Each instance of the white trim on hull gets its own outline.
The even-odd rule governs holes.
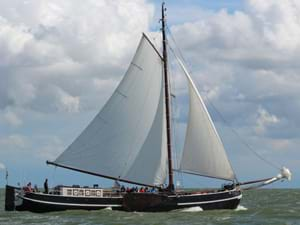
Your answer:
[[[44,201],[32,199],[26,197],[20,196],[21,199],[22,197],[22,199],[30,201],[44,204],[57,205],[73,206],[86,207],[120,207],[123,205],[113,204],[84,204],[68,203],[64,203],[54,202]]]
[[[168,197],[172,197],[185,196],[185,197],[192,196],[198,196],[202,195],[200,196],[209,195],[213,195],[225,193],[229,193],[232,192],[237,191],[237,189],[234,189],[230,190],[223,191],[213,192],[199,193],[183,194],[182,196],[180,192],[175,195],[171,195]]]
[[[236,199],[241,199],[242,197],[242,193],[241,195],[230,198],[223,199],[217,200],[208,201],[194,202],[190,202],[178,203],[176,204],[180,206],[185,205],[196,205],[205,204],[209,204],[218,202],[222,202]]]
[[[120,198],[124,198],[121,196],[114,196],[106,197],[90,196],[70,196],[58,195],[62,197],[73,198],[103,198],[101,199],[105,198],[109,199],[116,198],[114,199]],[[52,194],[48,194],[36,192],[34,192],[35,195],[48,196],[53,196]]]

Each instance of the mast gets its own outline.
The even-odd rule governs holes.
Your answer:
[[[172,162],[172,156],[171,135],[171,129],[170,112],[169,85],[168,74],[168,70],[167,63],[168,63],[166,43],[167,42],[166,38],[165,29],[165,15],[164,13],[166,9],[164,6],[165,4],[163,1],[162,6],[162,37],[163,43],[162,41],[163,47],[163,54],[164,70],[164,74],[165,94],[166,116],[166,123],[167,141],[168,161],[168,175],[169,179],[168,190],[172,192],[174,191],[173,173]]]

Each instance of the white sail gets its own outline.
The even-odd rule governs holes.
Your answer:
[[[99,113],[81,134],[54,162],[57,165],[81,171],[103,176],[142,184],[157,185],[163,184],[166,178],[167,171],[166,136],[164,125],[164,100],[163,77],[163,63],[161,57],[145,35],[144,34],[129,68],[121,82],[111,97]]]
[[[188,80],[189,92],[189,115],[184,148],[180,166],[180,171],[210,177],[228,180],[234,180],[235,176],[226,154],[224,147],[203,101],[184,64],[177,58]]]

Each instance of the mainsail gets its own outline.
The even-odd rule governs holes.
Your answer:
[[[109,100],[88,126],[72,144],[51,164],[88,173],[105,177],[117,179],[138,184],[157,185],[163,184],[166,178],[167,172],[167,156],[166,145],[164,93],[163,82],[162,58],[145,35],[143,35],[131,64],[123,79]]]
[[[184,148],[179,170],[183,172],[204,176],[228,180],[234,180],[235,176],[226,154],[224,147],[203,101],[185,66],[178,57],[176,57],[186,76],[188,81],[189,93],[189,115]]]

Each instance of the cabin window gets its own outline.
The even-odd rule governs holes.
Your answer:
[[[73,191],[73,195],[76,196],[78,195],[78,189],[74,189]]]
[[[84,194],[84,190],[79,190],[78,195],[79,196],[83,196]]]
[[[70,195],[71,197],[72,193],[72,189],[67,189],[67,195]]]

